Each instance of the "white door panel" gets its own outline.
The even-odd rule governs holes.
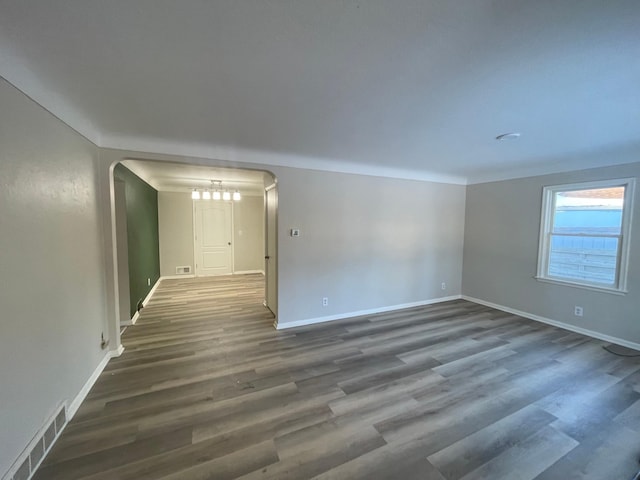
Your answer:
[[[194,208],[195,216],[195,260],[197,276],[218,275],[232,274],[232,206],[229,202],[209,201],[197,201]]]

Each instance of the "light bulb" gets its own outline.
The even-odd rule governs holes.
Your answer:
[[[231,200],[231,196],[229,192],[228,191],[224,191],[223,194],[223,199],[224,201],[228,201]]]
[[[200,193],[196,190],[194,189],[192,192],[192,199],[195,200],[199,200],[200,198]]]
[[[211,199],[211,195],[210,191],[206,190],[202,192],[202,199],[205,200],[209,200]]]
[[[221,199],[221,195],[219,191],[217,190],[213,192],[213,200],[219,200]]]
[[[233,199],[234,201],[238,201],[241,200],[241,196],[239,191],[237,189],[233,194]]]

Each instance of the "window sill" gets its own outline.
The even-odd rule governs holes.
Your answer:
[[[623,296],[629,292],[626,290],[610,287],[598,286],[594,285],[584,284],[556,279],[546,277],[534,276],[535,279],[540,282],[553,284],[582,289],[604,293]]]

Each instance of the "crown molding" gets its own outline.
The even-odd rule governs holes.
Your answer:
[[[12,71],[13,75],[0,74],[0,79],[23,94],[23,95],[83,137],[95,145],[101,148],[101,135],[96,125],[85,115],[73,107],[59,95],[53,92],[42,84],[36,76],[32,74],[27,65],[20,61],[17,57],[13,57],[0,49],[0,72]]]
[[[11,71],[11,75],[0,74],[0,79],[19,91],[42,108],[99,148],[134,151],[162,155],[170,155],[219,160],[239,164],[253,164],[267,167],[274,166],[410,180],[459,185],[470,185],[537,176],[634,163],[640,160],[640,146],[634,145],[595,152],[578,152],[538,163],[505,166],[499,170],[495,169],[463,175],[453,175],[427,171],[361,163],[336,159],[320,158],[250,149],[240,147],[198,143],[176,142],[163,139],[135,137],[104,133],[84,114],[42,84],[26,64],[4,49],[0,49],[0,71]],[[609,163],[603,164],[602,158],[609,158]]]
[[[249,149],[233,146],[223,146],[210,144],[174,142],[162,139],[143,138],[108,135],[103,135],[103,147],[120,150],[142,152],[153,154],[215,159],[235,163],[249,163],[257,165],[274,166],[343,173],[451,184],[466,185],[466,177],[442,174],[432,172],[358,163],[334,159],[320,158]]]

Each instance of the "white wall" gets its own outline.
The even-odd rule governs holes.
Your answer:
[[[264,197],[244,195],[241,200],[233,203],[234,272],[256,271],[264,271],[264,249],[265,245],[264,230]]]
[[[97,174],[98,148],[79,135],[3,80],[0,80],[0,268],[0,302],[2,318],[0,328],[0,477],[9,468],[45,421],[61,403],[73,400],[105,355],[100,346],[100,336],[106,325],[105,283],[101,223],[99,216]]]
[[[599,180],[640,176],[640,163],[473,185],[467,188],[466,224],[464,258],[463,293],[471,297],[611,336],[631,342],[640,343],[640,325],[638,293],[640,286],[640,191],[636,193],[631,237],[630,262],[628,274],[628,294],[623,296],[535,281],[543,186]],[[573,313],[575,304],[584,307],[584,317],[575,317]]]
[[[189,193],[158,192],[158,199],[160,265],[160,276],[176,276],[176,266],[191,266],[193,272],[195,271],[194,258],[193,213],[193,202]]]

